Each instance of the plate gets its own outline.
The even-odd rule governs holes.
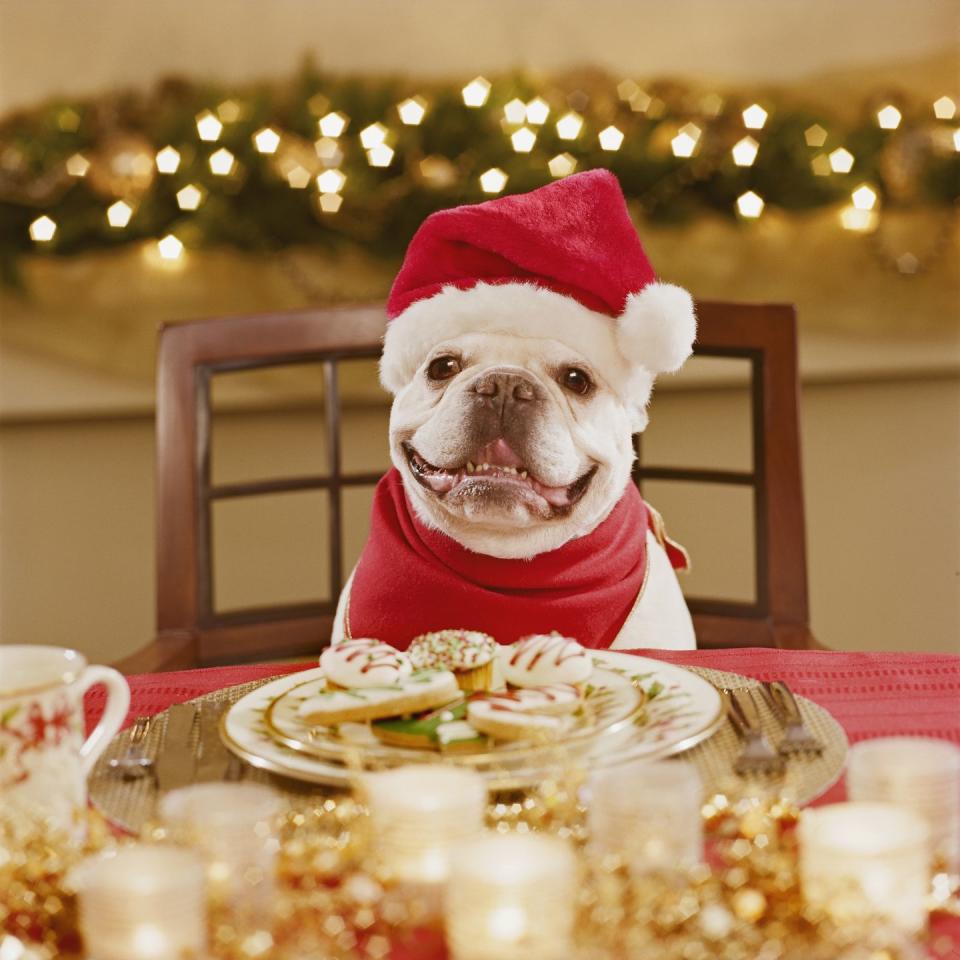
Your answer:
[[[244,696],[230,708],[221,721],[221,735],[228,748],[254,767],[305,782],[346,787],[360,770],[416,760],[421,762],[441,760],[473,763],[487,779],[491,789],[518,789],[538,781],[550,767],[570,756],[568,745],[576,750],[578,762],[593,767],[635,758],[653,759],[681,752],[709,737],[724,720],[724,708],[719,693],[710,683],[684,668],[642,657],[607,650],[593,653],[596,674],[604,679],[603,688],[615,691],[615,708],[591,735],[565,740],[559,744],[514,745],[479,755],[449,755],[392,747],[375,742],[337,742],[328,737],[320,744],[310,744],[306,728],[297,729],[288,721],[295,688],[320,681],[323,673],[317,668],[281,677]],[[625,692],[640,686],[649,697],[645,709],[631,711]],[[270,711],[276,702],[286,705]]]

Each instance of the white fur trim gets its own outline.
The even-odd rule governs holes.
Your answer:
[[[624,356],[655,374],[678,371],[691,353],[696,333],[696,320],[693,300],[688,292],[674,285],[655,282],[648,285],[640,291],[629,296],[619,321],[618,344]]]
[[[480,284],[465,290],[448,286],[432,297],[414,303],[388,324],[380,367],[380,379],[386,389],[396,394],[410,382],[421,365],[438,345],[467,333],[491,332],[554,340],[565,344],[590,362],[611,387],[629,400],[634,365],[623,356],[618,345],[616,320],[587,308],[574,299],[530,283]]]

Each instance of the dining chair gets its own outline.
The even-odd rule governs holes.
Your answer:
[[[346,489],[376,485],[379,473],[344,472],[341,454],[341,395],[337,372],[342,361],[379,357],[385,324],[383,305],[373,305],[230,317],[165,325],[160,329],[157,366],[156,637],[152,643],[118,664],[129,673],[317,654],[330,637],[337,597],[348,574],[343,565],[343,495]],[[699,330],[694,355],[748,360],[752,419],[752,468],[741,471],[649,465],[638,457],[634,480],[736,485],[752,491],[755,547],[755,587],[752,602],[688,597],[700,647],[757,646],[803,648],[815,644],[809,630],[803,505],[799,444],[796,323],[793,306],[698,303]],[[329,579],[328,600],[218,612],[214,606],[212,514],[214,504],[232,498],[248,498],[308,490],[328,492],[327,542]],[[319,363],[324,376],[328,469],[323,475],[279,476],[262,481],[214,483],[211,470],[211,383],[218,374],[292,364]]]

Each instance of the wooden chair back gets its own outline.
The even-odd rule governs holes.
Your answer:
[[[223,318],[164,326],[160,331],[157,370],[157,632],[154,644],[120,664],[130,672],[315,654],[330,635],[337,598],[344,581],[342,490],[377,483],[379,474],[343,472],[341,459],[338,366],[342,360],[379,357],[385,320],[381,305]],[[748,473],[637,464],[636,479],[688,481],[749,486],[753,492],[756,545],[756,590],[753,604],[690,597],[699,646],[806,646],[809,641],[803,507],[799,453],[796,329],[793,307],[700,303],[697,355],[750,360],[754,466]],[[218,612],[214,608],[211,520],[213,504],[220,500],[306,490],[328,490],[329,601]],[[323,475],[274,478],[255,482],[214,484],[211,479],[211,380],[217,373],[312,361],[323,365],[329,470]]]

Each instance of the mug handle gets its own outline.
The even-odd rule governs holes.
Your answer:
[[[123,724],[130,706],[130,690],[125,677],[115,669],[105,666],[95,665],[87,668],[79,679],[78,690],[79,699],[92,685],[103,684],[107,689],[107,701],[102,716],[94,729],[81,746],[79,753],[82,772],[85,778],[89,775],[96,761],[104,751]]]

